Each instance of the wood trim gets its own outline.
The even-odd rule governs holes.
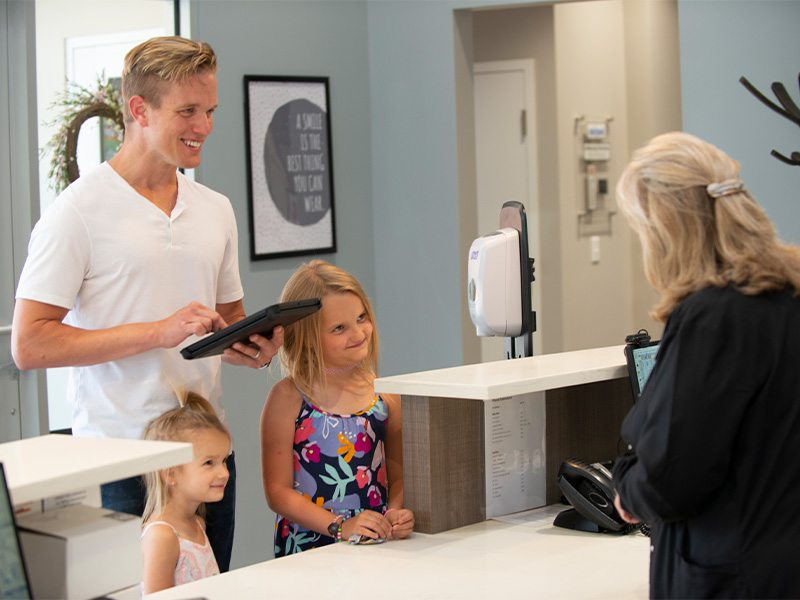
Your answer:
[[[403,416],[404,504],[415,513],[416,530],[425,533],[435,533],[485,520],[484,409],[484,401],[420,396],[402,396]]]
[[[573,457],[588,463],[612,460],[621,452],[620,426],[633,401],[629,379],[622,378],[546,391],[546,503],[551,504],[559,502],[561,494],[557,484],[558,469],[565,459]]]

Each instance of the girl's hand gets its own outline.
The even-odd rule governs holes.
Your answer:
[[[360,535],[375,539],[386,539],[390,537],[392,532],[391,524],[384,515],[373,511],[365,510],[355,516],[345,520],[342,525],[342,540],[347,542],[352,535]]]
[[[408,537],[413,530],[414,524],[414,516],[412,511],[408,509],[388,509],[385,514],[385,517],[391,525],[391,530],[390,539],[403,539]]]

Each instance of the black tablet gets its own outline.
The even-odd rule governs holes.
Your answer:
[[[288,325],[315,312],[321,308],[321,302],[320,298],[314,298],[271,305],[227,327],[205,337],[182,349],[181,354],[186,359],[194,359],[221,354],[227,348],[237,342],[248,343],[249,335],[258,334],[270,337],[275,327]]]
[[[624,349],[630,382],[635,402],[639,398],[652,369],[655,364],[655,360],[659,347],[659,341],[652,341],[648,339],[644,342],[632,344],[627,344]]]

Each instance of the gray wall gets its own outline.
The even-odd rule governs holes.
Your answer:
[[[465,252],[460,225],[456,100],[454,10],[478,5],[474,2],[430,1],[274,1],[246,2],[205,0],[194,4],[193,37],[210,41],[220,55],[220,109],[198,178],[232,198],[240,225],[242,269],[249,311],[272,302],[300,258],[251,263],[248,259],[247,208],[242,76],[247,74],[326,75],[331,77],[332,129],[339,253],[327,256],[360,277],[375,302],[382,336],[383,375],[462,364],[464,298],[462,280]],[[793,83],[797,74],[799,2],[693,0],[679,3],[684,128],[707,137],[742,160],[747,181],[788,240],[800,242],[800,207],[795,197],[800,170],[782,164],[767,155],[773,146],[787,153],[798,148],[795,129],[756,102],[736,81],[742,73],[764,89],[773,79]],[[235,567],[270,556],[272,527],[260,487],[257,423],[265,393],[276,377],[227,368],[224,375],[226,402],[235,438],[240,475]]]
[[[215,114],[215,130],[206,146],[197,178],[232,199],[240,231],[240,267],[248,312],[275,302],[286,280],[298,264],[312,257],[287,258],[253,262],[249,258],[243,75],[283,75],[326,76],[330,78],[330,99],[338,253],[321,256],[353,272],[373,297],[375,286],[373,250],[373,202],[371,191],[370,91],[368,85],[368,56],[366,13],[363,2],[298,2],[202,1],[193,6],[192,37],[211,43],[220,58],[218,75],[220,107]],[[265,396],[270,386],[281,376],[274,366],[269,373],[225,366],[223,373],[224,404],[234,438],[238,475],[236,540],[232,565],[239,566],[272,558],[273,516],[266,504],[261,485],[258,423]],[[379,326],[387,315],[378,314]]]
[[[193,37],[210,41],[220,55],[220,103],[214,136],[206,148],[200,179],[232,197],[240,225],[242,269],[249,311],[272,302],[300,258],[253,263],[248,260],[247,207],[242,78],[244,74],[326,75],[330,77],[338,252],[328,257],[357,274],[375,301],[382,336],[383,374],[392,374],[461,364],[463,299],[461,275],[464,251],[460,233],[455,99],[453,10],[476,5],[465,2],[362,1],[292,2],[273,1],[245,2],[205,0],[194,5]],[[798,148],[789,124],[762,107],[735,81],[744,73],[764,89],[772,80],[794,82],[798,41],[795,31],[800,2],[727,2],[695,0],[679,3],[684,128],[709,138],[742,160],[748,183],[775,219],[785,237],[800,241],[799,207],[792,197],[800,171],[783,165],[767,155],[772,146],[787,152]],[[224,383],[240,472],[236,565],[269,557],[272,528],[260,488],[257,423],[264,395],[276,377],[227,368]]]
[[[800,167],[786,165],[769,154],[774,148],[786,156],[800,149],[800,139],[797,126],[766,107],[747,91],[738,81],[742,75],[774,101],[770,86],[775,80],[783,83],[796,103],[800,103],[798,80],[800,49],[800,3],[796,0],[751,0],[747,1],[679,0],[682,95],[684,130],[701,136],[716,144],[741,162],[743,177],[750,190],[766,210],[784,240],[800,244]]]
[[[486,4],[529,4],[507,0],[479,2],[382,0],[378,1],[243,1],[205,0],[193,3],[193,37],[211,42],[220,54],[220,109],[198,178],[231,197],[240,224],[242,269],[249,311],[272,302],[299,259],[249,262],[242,76],[248,74],[325,75],[330,77],[339,253],[326,256],[357,274],[375,301],[383,340],[384,374],[461,364],[464,250],[459,228],[456,107],[454,10]],[[680,0],[679,23],[684,128],[712,140],[742,161],[746,182],[766,208],[786,240],[800,242],[800,205],[796,199],[800,172],[768,156],[773,147],[786,154],[798,148],[797,129],[752,98],[736,81],[743,74],[765,91],[772,81],[783,81],[797,100],[799,2],[790,0]],[[272,522],[261,492],[257,424],[264,396],[278,375],[225,368],[226,402],[236,443],[239,471],[238,521],[234,567],[271,557]],[[29,207],[17,231],[29,231],[30,194],[13,195],[11,208]],[[18,54],[8,56],[14,69],[26,63]],[[29,4],[2,0],[1,9]],[[27,171],[35,188],[36,168]],[[8,157],[0,166],[8,171]]]
[[[417,371],[461,364],[462,356],[462,313],[466,308],[463,278],[468,248],[461,248],[457,148],[453,3],[444,1],[430,2],[381,1],[367,3],[370,59],[370,99],[373,107],[372,132],[372,179],[375,202],[373,228],[376,274],[376,302],[383,313],[392,315],[381,327],[384,374]]]

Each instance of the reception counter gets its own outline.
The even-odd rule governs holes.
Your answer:
[[[603,599],[645,599],[648,595],[649,540],[639,533],[624,535],[582,533],[553,527],[554,515],[565,507],[545,507],[539,509],[474,524],[434,535],[415,533],[409,538],[372,546],[331,545],[288,557],[268,561],[146,596],[146,600],[185,600],[189,598],[250,600],[294,598],[308,595],[319,598],[346,598],[372,596],[387,600],[524,598]]]
[[[409,539],[368,546],[335,544],[296,555],[265,562],[147,596],[147,600],[288,598],[308,594],[331,599],[373,594],[385,599],[581,598],[647,598],[648,589],[649,540],[639,532],[626,535],[585,533],[552,526],[555,515],[566,507],[558,504],[557,469],[566,457],[577,457],[590,462],[614,458],[618,451],[619,425],[633,402],[622,346],[610,347],[458,367],[376,379],[375,391],[402,395],[405,504],[415,512],[417,527]],[[540,437],[533,444],[541,446],[542,464],[536,465],[545,489],[538,508],[487,518],[487,435],[492,435],[498,403],[508,401],[514,410],[522,403],[524,398],[526,428]]]
[[[527,398],[520,419],[528,421],[528,432],[538,437],[529,442],[538,449],[524,469],[538,468],[536,485],[541,485],[542,492],[530,495],[529,505],[516,510],[558,503],[557,470],[565,458],[577,458],[589,462],[611,460],[619,453],[619,426],[633,403],[622,345],[478,364],[381,378],[375,381],[375,391],[398,394],[402,397],[405,504],[415,512],[417,529],[425,533],[435,533],[483,521],[492,516],[487,511],[487,470],[493,467],[491,454],[486,452],[492,422],[489,410],[497,412],[498,400],[510,398]]]

